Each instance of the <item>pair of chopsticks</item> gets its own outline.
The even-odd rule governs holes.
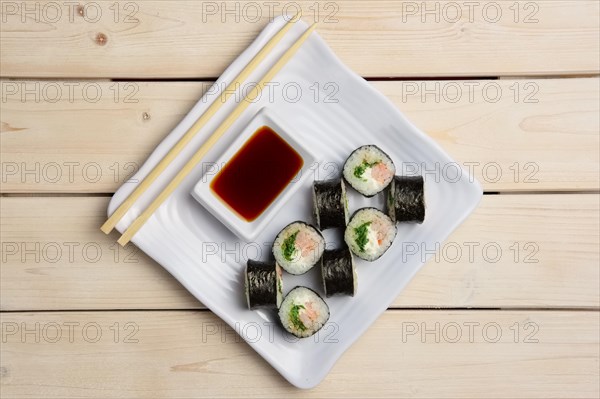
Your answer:
[[[160,206],[171,194],[229,128],[246,109],[252,103],[251,99],[258,98],[266,84],[270,82],[286,63],[292,58],[316,27],[316,23],[313,23],[280,58],[236,107],[196,152],[165,188],[135,220],[123,234],[118,241],[122,246],[126,245]],[[101,230],[108,235],[136,201],[189,143],[196,134],[219,109],[226,100],[226,93],[233,91],[239,84],[243,83],[279,42],[299,18],[299,13],[285,24],[255,56],[227,87],[221,94],[209,107],[134,190],[120,205],[102,226]]]

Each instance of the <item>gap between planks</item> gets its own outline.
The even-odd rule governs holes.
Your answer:
[[[571,79],[594,78],[600,77],[600,70],[599,73],[564,75],[540,75],[498,76],[424,76],[387,77],[385,76],[373,77],[361,77],[369,82],[386,81],[392,82],[395,81],[458,81],[481,80],[518,80]],[[62,77],[58,78],[29,76],[25,77],[9,76],[0,76],[0,80],[13,81],[72,81],[95,82],[137,82],[142,83],[146,82],[151,83],[172,83],[199,82],[216,81],[219,77],[210,76],[204,77],[182,78],[138,78],[134,77],[122,78],[116,78]]]
[[[64,197],[70,198],[71,197],[77,198],[78,197],[113,197],[114,192],[79,193],[44,192],[42,193],[15,192],[9,193],[0,193],[0,198],[4,197],[7,198],[17,198],[21,197],[26,198],[34,197],[39,198]],[[482,195],[564,195],[578,195],[582,194],[587,195],[595,195],[600,194],[600,190],[596,190],[590,189],[591,190],[573,191],[566,190],[562,191],[550,190],[515,191],[500,191],[498,192],[484,191]]]
[[[596,307],[566,307],[562,308],[556,307],[505,307],[501,308],[487,307],[476,307],[472,308],[464,307],[451,307],[437,308],[415,307],[391,307],[386,309],[385,312],[449,312],[454,311],[477,312],[529,312],[533,311],[538,312],[591,312],[596,311],[600,313],[600,304]],[[210,308],[162,308],[134,309],[107,308],[105,309],[51,309],[45,310],[41,309],[31,310],[0,310],[0,314],[26,314],[49,313],[91,313],[114,312],[126,313],[127,312],[211,312]]]

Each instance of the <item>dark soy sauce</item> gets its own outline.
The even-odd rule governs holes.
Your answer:
[[[233,210],[246,221],[251,222],[260,216],[285,188],[301,169],[304,162],[301,156],[284,140],[268,126],[261,126],[230,160],[212,181],[210,186],[212,191]]]

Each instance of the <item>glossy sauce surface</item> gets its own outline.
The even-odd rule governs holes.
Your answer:
[[[251,222],[260,216],[285,188],[300,170],[303,165],[303,159],[287,142],[267,126],[261,126],[248,140],[228,162],[212,181],[210,185],[211,190],[234,211],[246,221]]]

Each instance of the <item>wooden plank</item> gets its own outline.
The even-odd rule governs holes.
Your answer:
[[[599,345],[599,320],[597,312],[563,311],[387,311],[374,324],[342,357],[320,385],[309,391],[298,390],[290,385],[232,331],[210,312],[168,311],[164,312],[16,313],[2,314],[3,354],[1,361],[3,397],[166,397],[188,398],[207,397],[320,397],[402,397],[521,398],[598,397]],[[249,331],[240,325],[239,330],[254,338],[257,330]],[[334,345],[337,338],[333,335],[326,338]],[[264,330],[259,339],[270,339]]]
[[[485,196],[476,212],[445,242],[436,247],[421,247],[430,251],[438,250],[438,255],[430,260],[394,303],[393,307],[462,307],[497,308],[564,307],[597,308],[599,301],[600,224],[599,196],[593,194],[565,195],[509,195]],[[122,249],[116,244],[117,234],[106,236],[98,230],[105,217],[108,198],[65,197],[11,198],[4,197],[1,201],[2,261],[0,272],[0,295],[2,310],[129,309],[184,309],[201,308],[200,304],[157,264],[132,247]],[[406,243],[406,256],[413,256],[420,243]],[[243,250],[239,250],[240,262],[245,262]]]
[[[573,2],[569,0],[459,2],[441,1],[426,3],[418,1],[354,1],[316,2],[309,0],[282,2],[227,1],[223,2],[161,1],[115,3],[111,0],[95,1],[93,5],[77,6],[53,1],[19,2],[4,0],[2,6],[1,70],[4,77],[173,78],[217,77],[258,34],[272,16],[295,13],[301,6],[306,22],[320,21],[319,33],[346,64],[365,77],[400,76],[467,76],[597,74],[599,67],[599,8],[596,0]]]
[[[472,171],[487,191],[600,190],[599,162],[600,122],[597,117],[600,110],[599,79],[567,79],[476,81],[431,81],[373,82],[375,86],[387,96],[419,127],[430,135],[464,167]],[[88,82],[23,82],[3,81],[1,123],[2,193],[54,192],[114,192],[144,161],[150,152],[183,117],[209,85],[201,82],[182,83],[136,82],[132,83]],[[431,172],[433,178],[441,178],[456,169],[441,165]]]

